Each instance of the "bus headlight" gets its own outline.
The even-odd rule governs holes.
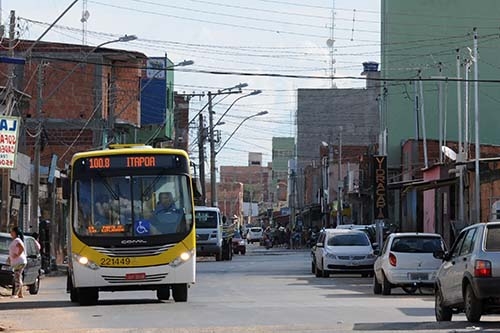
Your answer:
[[[99,266],[95,263],[87,258],[88,257],[77,255],[78,254],[73,254],[73,257],[75,261],[84,266],[93,270],[95,270],[99,269]]]
[[[193,251],[187,251],[189,252],[184,252],[180,254],[180,256],[173,260],[170,264],[170,266],[175,267],[176,267],[189,260],[193,255]]]

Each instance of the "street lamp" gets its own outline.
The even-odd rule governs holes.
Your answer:
[[[243,95],[235,99],[232,103],[227,109],[221,116],[217,122],[217,123],[214,124],[214,126],[220,125],[221,123],[222,118],[225,116],[234,105],[236,102],[243,98],[260,94],[263,91],[259,90],[255,90],[245,95]]]
[[[241,94],[241,89],[248,86],[248,84],[246,83],[241,83],[232,87],[224,88],[220,90],[216,91],[218,92],[216,93],[211,94],[214,95],[222,94],[225,92],[230,92],[235,89],[238,89]],[[202,112],[205,108],[209,106],[210,102],[207,102],[197,113],[188,123],[188,125],[192,124],[196,119]],[[225,93],[226,95],[228,94],[226,93]]]
[[[250,119],[255,117],[264,115],[268,114],[268,111],[261,111],[261,112],[249,116],[243,119],[240,123],[236,128],[226,140],[215,154],[218,154],[224,147],[237,131],[242,125],[245,122]]]
[[[33,221],[34,231],[38,232],[38,218],[39,194],[40,172],[41,137],[39,133],[35,138],[34,155],[33,163],[34,167],[32,185],[33,183],[31,195],[33,199],[33,203],[31,207],[30,215]],[[39,95],[36,110],[36,118],[39,120],[41,116],[42,112],[43,103],[52,97],[72,74],[86,62],[91,53],[92,53],[104,45],[117,42],[127,42],[138,38],[134,35],[125,35],[120,38],[102,43],[98,45],[85,54],[82,62],[75,65],[71,71],[64,77],[48,95],[42,99]],[[27,50],[31,50],[36,42]],[[40,72],[42,67],[40,66]]]
[[[242,125],[246,121],[252,118],[268,114],[268,111],[261,111],[261,112],[245,117],[227,139],[222,145],[216,153],[214,143],[212,136],[211,147],[211,203],[212,207],[217,207],[216,179],[215,166],[215,157],[224,147]],[[211,126],[211,130],[213,134],[213,126]]]

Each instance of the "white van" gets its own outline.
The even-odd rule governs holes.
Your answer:
[[[232,235],[225,235],[223,228],[223,220],[221,212],[218,207],[195,206],[195,218],[196,240],[196,250],[197,256],[214,256],[217,261],[232,259]]]

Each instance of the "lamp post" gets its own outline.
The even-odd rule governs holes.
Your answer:
[[[217,206],[216,180],[215,177],[216,177],[215,172],[215,156],[219,153],[238,130],[242,125],[243,123],[252,118],[268,114],[268,111],[262,111],[258,113],[248,116],[242,120],[239,124],[222,145],[218,150],[217,152],[213,151],[213,157],[211,165],[211,171],[214,173],[211,173],[211,198],[212,206],[215,207]],[[251,205],[253,203],[250,203],[250,207]]]
[[[102,43],[98,45],[85,54],[82,62],[76,65],[72,69],[46,97],[42,96],[43,76],[43,66],[39,66],[38,75],[38,93],[36,111],[36,119],[40,120],[42,112],[43,103],[52,97],[69,77],[84,63],[93,52],[104,45],[117,42],[127,42],[138,38],[134,35],[125,35],[120,38]],[[31,197],[32,195],[32,201],[30,215],[32,222],[32,228],[33,232],[38,232],[38,217],[39,195],[40,169],[41,139],[41,131],[38,131],[38,134],[35,139],[33,165],[34,165]]]
[[[264,115],[268,114],[268,111],[262,111],[258,113],[248,116],[242,120],[236,128],[226,140],[218,150],[219,151],[215,152],[216,156],[224,147],[242,125],[245,122],[250,119],[255,117]]]
[[[218,121],[214,124],[214,126],[221,125],[222,123],[221,121],[223,118],[229,111],[234,105],[236,102],[243,98],[260,94],[263,91],[259,90],[255,90],[249,93],[250,94],[243,95],[235,99],[227,109],[221,116]]]
[[[213,115],[212,106],[212,96],[211,92],[208,93],[209,99],[209,117],[210,139],[210,153],[211,161],[210,165],[211,177],[211,207],[217,207],[216,186],[216,182],[215,159],[216,154],[215,150],[214,129]],[[236,99],[224,113],[221,117],[218,122],[220,122],[223,117],[236,102],[237,101],[244,97],[252,96],[260,93],[260,90],[255,90],[253,92]]]

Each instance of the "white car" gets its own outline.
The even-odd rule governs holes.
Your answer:
[[[402,287],[405,292],[411,294],[415,292],[421,286],[433,288],[437,272],[441,264],[441,260],[437,259],[433,256],[435,251],[445,251],[445,245],[441,235],[432,233],[422,233],[408,232],[406,233],[394,233],[389,235],[384,244],[383,248],[374,265],[374,274],[373,290],[375,294],[389,295],[392,288]]]
[[[373,274],[373,265],[376,257],[370,241],[367,235],[363,231],[346,229],[323,229],[319,236],[317,243],[311,251],[312,261],[311,265],[316,277],[327,277],[331,274],[336,273],[353,273],[360,274],[364,277]]]
[[[258,242],[260,243],[263,237],[263,229],[260,227],[250,227],[247,232],[246,239],[248,244],[249,243],[250,244],[254,242]]]

